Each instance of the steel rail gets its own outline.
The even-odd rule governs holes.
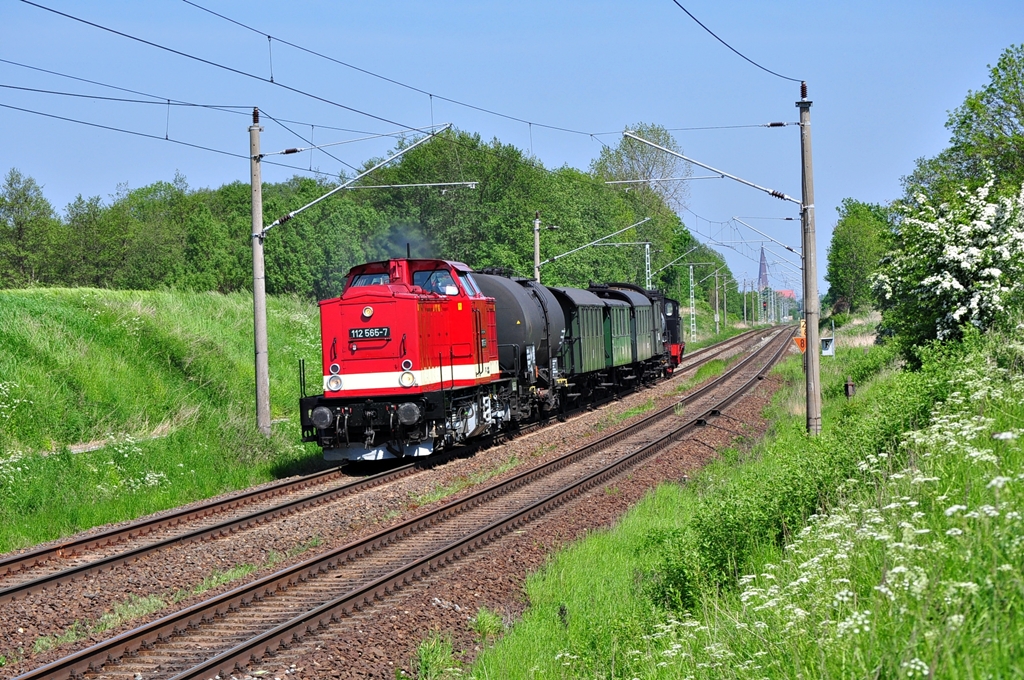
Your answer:
[[[415,462],[331,489],[177,536],[145,546],[119,553],[0,589],[0,603],[4,603],[89,574],[132,562],[165,547],[215,538],[368,488],[380,485],[491,445],[510,433],[498,433],[472,446],[453,450],[427,460]],[[194,507],[180,510],[32,551],[8,556],[0,561],[0,576],[18,573],[56,558],[66,558],[85,551],[109,546],[181,524],[228,511],[306,488],[341,476],[342,468],[333,468],[294,480],[282,481],[260,489],[246,492],[221,501],[209,501]],[[707,362],[704,354],[726,351],[759,331],[753,330],[696,351],[687,358],[692,359],[700,357],[700,361],[688,365],[682,370],[690,370]],[[526,425],[511,435],[520,436],[550,423],[553,418]],[[611,401],[612,397],[597,403],[601,405]],[[572,415],[584,409],[571,410]]]
[[[702,415],[690,420],[662,436],[625,455],[608,465],[519,510],[369,583],[303,614],[183,672],[173,676],[171,680],[193,680],[198,678],[229,677],[238,669],[275,652],[282,646],[339,620],[344,616],[385,597],[404,586],[478,549],[611,479],[678,442],[678,437],[704,424],[708,415],[715,415],[748,392],[754,383],[761,380],[788,347],[794,329],[787,334],[781,334],[782,340],[765,365],[735,390]],[[770,341],[750,356],[758,356],[774,343]]]
[[[53,545],[10,555],[0,559],[0,576],[16,573],[54,558],[71,556],[77,553],[118,543],[124,540],[139,537],[160,529],[212,515],[307,487],[341,475],[341,468],[333,468],[295,480],[284,480],[262,488],[248,491],[224,500],[211,500],[194,507],[182,509],[164,515],[135,522]]]
[[[33,680],[39,678],[65,678],[78,676],[104,664],[148,647],[162,639],[177,634],[297,583],[434,525],[439,522],[524,485],[535,479],[565,467],[590,454],[593,450],[616,442],[642,429],[672,410],[679,404],[693,401],[717,385],[722,383],[765,351],[770,342],[700,389],[687,395],[673,406],[661,410],[650,418],[608,435],[558,458],[472,493],[464,498],[431,511],[424,512],[398,525],[264,577],[115,637],[19,676],[17,680]]]
[[[209,527],[202,528],[161,541],[118,553],[2,589],[0,589],[0,603],[11,601],[84,576],[90,573],[111,569],[117,566],[133,562],[147,555],[171,546],[226,536],[236,531],[284,516],[383,484],[415,472],[415,463],[398,470],[386,471],[259,511],[225,521]]]

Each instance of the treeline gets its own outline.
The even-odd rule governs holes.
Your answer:
[[[405,254],[408,243],[414,256],[435,256],[462,261],[473,267],[504,266],[530,277],[533,271],[533,215],[539,210],[543,224],[558,226],[541,234],[543,259],[560,254],[648,217],[652,220],[611,240],[619,242],[651,242],[654,270],[697,245],[669,203],[676,198],[647,185],[631,186],[630,192],[604,183],[634,169],[614,164],[614,157],[596,160],[589,173],[568,167],[547,169],[515,147],[452,130],[360,181],[359,186],[468,181],[477,187],[361,189],[343,191],[268,233],[266,240],[267,292],[323,299],[340,293],[345,273],[353,264]],[[110,199],[77,197],[59,216],[36,181],[11,168],[0,190],[0,286],[10,288],[37,286],[86,286],[134,290],[171,289],[227,292],[251,289],[250,186],[239,181],[213,189],[191,189],[183,176],[135,189],[122,184]],[[590,281],[644,281],[644,248],[636,247],[593,247],[542,268],[542,281],[553,284],[585,285]],[[288,181],[263,185],[265,225],[337,186],[337,179],[295,177]],[[688,274],[672,266],[658,276],[658,284],[688,295]],[[719,254],[701,247],[697,261],[725,263]],[[717,265],[702,266],[709,274]],[[380,159],[367,159],[366,168]]]

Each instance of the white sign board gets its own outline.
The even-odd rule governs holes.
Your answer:
[[[835,356],[835,340],[834,336],[829,338],[821,338],[821,356]]]

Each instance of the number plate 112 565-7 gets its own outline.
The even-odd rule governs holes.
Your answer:
[[[350,329],[350,339],[381,339],[390,337],[390,331],[389,327],[370,327],[366,328],[354,328]]]

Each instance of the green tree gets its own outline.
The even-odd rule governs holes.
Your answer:
[[[916,194],[922,194],[934,202],[952,198],[962,185],[975,188],[987,182],[991,172],[995,176],[994,190],[1003,195],[1017,192],[1024,181],[1024,45],[1012,45],[1003,51],[995,66],[989,66],[990,81],[978,91],[970,91],[962,104],[949,115],[946,126],[951,132],[950,146],[934,158],[920,158],[913,173],[903,179],[907,200],[914,203]]]
[[[845,198],[838,209],[839,219],[834,227],[828,254],[826,279],[830,285],[826,299],[836,313],[855,311],[871,303],[871,278],[877,269],[884,250],[883,238],[888,229],[888,215],[885,207]]]
[[[66,248],[62,255],[62,262],[60,283],[71,286],[107,287],[110,283],[109,274],[115,265],[110,246],[112,235],[106,232],[110,222],[107,218],[109,212],[98,196],[86,199],[80,195],[65,208],[64,223],[68,235]]]
[[[616,147],[604,147],[591,165],[591,171],[604,181],[649,180],[648,183],[613,185],[624,191],[634,192],[649,213],[667,208],[676,211],[684,208],[689,194],[686,181],[654,181],[688,177],[692,176],[692,166],[677,157],[628,137],[623,137]],[[638,136],[679,154],[682,150],[671,133],[664,126],[640,122],[628,129]]]
[[[6,176],[0,192],[0,286],[12,288],[48,282],[52,279],[53,265],[51,254],[60,249],[60,225],[50,204],[43,195],[41,187],[31,178],[12,168]]]

